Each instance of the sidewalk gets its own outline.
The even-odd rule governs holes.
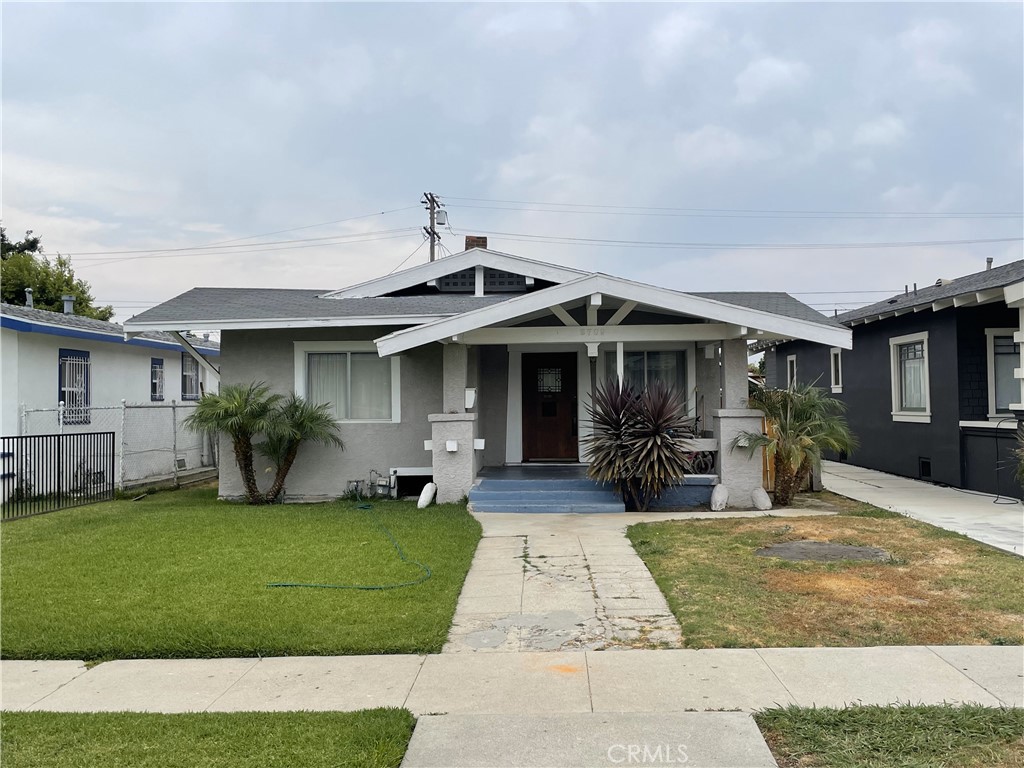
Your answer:
[[[823,485],[830,491],[886,509],[898,512],[907,516],[969,537],[999,549],[1019,555],[1024,555],[1024,508],[1019,501],[1001,497],[998,504],[995,496],[937,486],[932,484],[838,462],[823,462],[822,473]]]
[[[406,707],[416,714],[533,715],[585,713],[662,713],[722,709],[750,711],[793,703],[804,706],[840,706],[847,703],[911,703],[972,702],[990,706],[1024,706],[1024,648],[1017,646],[912,646],[908,647],[594,651],[194,660],[126,660],[103,663],[88,670],[77,661],[1,661],[3,710],[136,712],[354,710],[372,707]]]

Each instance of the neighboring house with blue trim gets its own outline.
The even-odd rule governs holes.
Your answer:
[[[55,409],[62,400],[65,404],[65,424],[90,425],[92,408],[121,405],[122,399],[130,404],[153,404],[197,400],[208,387],[216,388],[216,381],[172,334],[155,332],[126,339],[122,325],[75,315],[70,301],[65,313],[40,310],[28,307],[0,304],[0,435],[21,434],[21,409]],[[219,344],[207,338],[187,338],[187,342],[206,359],[219,357]]]
[[[1015,478],[1018,416],[1024,409],[1024,358],[1022,352],[1024,309],[1024,259],[951,280],[941,279],[926,287],[910,289],[885,300],[837,316],[835,320],[852,331],[853,348],[847,350],[802,340],[758,342],[751,351],[765,351],[766,386],[783,388],[793,381],[825,387],[847,406],[847,419],[861,447],[845,460],[856,465],[969,490],[1020,497],[1022,488]]]

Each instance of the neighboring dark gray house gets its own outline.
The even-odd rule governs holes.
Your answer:
[[[481,468],[544,463],[578,464],[585,459],[585,439],[590,430],[586,410],[594,382],[615,376],[641,384],[662,379],[689,394],[689,408],[707,431],[696,450],[717,452],[716,473],[704,480],[727,485],[733,505],[749,506],[752,490],[762,484],[761,456],[725,449],[739,432],[761,429],[761,413],[747,408],[747,340],[796,338],[849,349],[851,331],[783,293],[685,293],[597,273],[589,273],[475,247],[457,254],[342,290],[225,289],[197,288],[133,318],[124,325],[129,334],[151,331],[220,330],[221,336],[220,377],[225,384],[264,380],[280,393],[295,391],[313,400],[332,404],[347,449],[309,446],[289,476],[287,494],[291,498],[334,497],[344,494],[350,480],[366,478],[373,470],[396,483],[404,476],[435,479],[439,500],[458,500],[471,491]],[[234,496],[242,492],[236,468],[224,461],[220,481],[221,495]]]
[[[826,387],[848,406],[848,422],[860,441],[860,449],[845,460],[856,465],[960,488],[1019,497],[1022,491],[1015,478],[1016,419],[1012,411],[1022,409],[1021,319],[1024,314],[1024,261],[1018,261],[952,280],[944,280],[838,316],[837,320],[853,331],[853,350],[844,350],[802,341],[755,344],[754,350],[764,349],[767,386],[785,387],[792,380]]]

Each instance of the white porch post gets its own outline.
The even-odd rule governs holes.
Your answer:
[[[434,481],[438,485],[437,499],[439,503],[457,502],[469,492],[479,468],[479,461],[475,447],[478,414],[466,412],[466,393],[469,376],[469,360],[468,349],[465,344],[450,343],[443,346],[442,406],[443,413],[427,415],[431,426],[431,450]]]
[[[714,432],[719,444],[717,457],[719,482],[729,490],[729,507],[752,507],[752,492],[763,484],[762,451],[755,451],[752,457],[742,445],[732,449],[733,440],[743,432],[760,432],[762,428],[762,413],[748,407],[747,347],[745,339],[729,339],[722,342],[722,408],[713,411]]]
[[[616,343],[616,372],[620,384],[624,382],[624,343],[620,341]]]
[[[1014,371],[1014,375],[1018,382],[1019,388],[1018,400],[1010,405],[1011,410],[1024,410],[1024,305],[1018,306],[1018,328],[1014,335],[1014,341],[1019,345],[1020,355],[1018,362],[1018,366]]]

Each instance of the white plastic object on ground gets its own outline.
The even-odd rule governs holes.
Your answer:
[[[714,487],[711,495],[710,506],[712,511],[720,511],[725,509],[728,503],[729,494],[726,486],[719,484]]]
[[[423,509],[429,506],[433,501],[437,491],[437,485],[432,482],[425,485],[419,497],[417,505],[417,509]]]
[[[752,501],[755,509],[762,511],[767,511],[772,509],[772,502],[767,492],[763,488],[759,487],[753,490],[752,495]]]

